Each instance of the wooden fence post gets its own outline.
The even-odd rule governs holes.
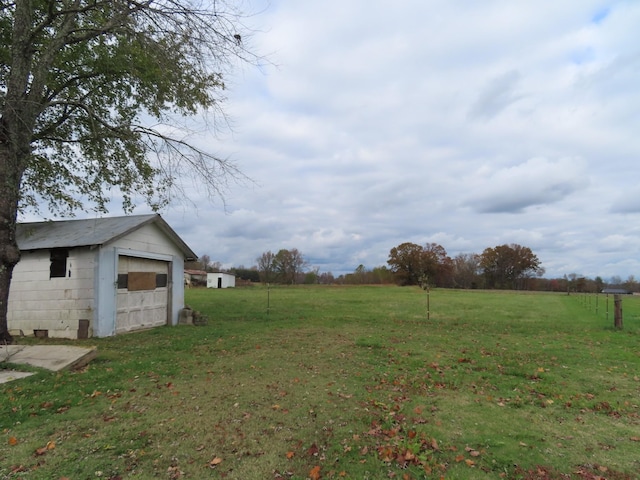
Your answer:
[[[623,329],[623,319],[622,300],[620,295],[616,294],[614,297],[614,327],[617,329]]]

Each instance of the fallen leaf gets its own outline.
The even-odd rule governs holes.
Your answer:
[[[17,444],[18,442],[17,438],[13,436],[11,436],[8,441],[9,445],[13,446]]]
[[[286,458],[289,459],[293,458],[295,454],[293,451],[288,451],[286,454]]]
[[[307,455],[312,456],[317,456],[319,452],[319,450],[316,444],[314,443],[309,447],[307,451]]]
[[[44,447],[42,447],[35,450],[35,455],[37,456],[41,456],[47,453],[47,449],[46,446]]]
[[[319,480],[321,477],[321,472],[320,474],[321,468],[320,466],[314,466],[309,473],[309,478],[310,476],[311,480]]]
[[[222,459],[219,457],[214,457],[209,463],[210,468],[214,468],[221,463],[222,463]]]
[[[436,439],[434,438],[432,438],[431,441],[431,448],[436,451],[440,450]]]

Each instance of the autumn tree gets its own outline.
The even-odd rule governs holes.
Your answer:
[[[203,271],[210,271],[211,261],[211,257],[207,254],[203,254],[199,259],[200,264]]]
[[[458,288],[479,288],[481,285],[481,280],[480,255],[472,253],[462,253],[453,258],[453,276],[454,286]]]
[[[335,278],[332,272],[323,272],[319,274],[318,282],[321,284],[325,284],[325,285],[334,283],[335,282]]]
[[[487,288],[518,289],[523,287],[523,281],[533,275],[543,271],[539,260],[530,248],[521,246],[517,244],[506,245],[506,244],[484,250],[480,258],[480,265],[482,269]]]
[[[256,259],[259,275],[261,282],[266,283],[271,283],[275,281],[275,255],[270,251],[266,251],[261,256]]]
[[[7,326],[7,301],[13,269],[21,257],[15,236],[18,211],[46,205],[53,214],[70,214],[78,208],[103,213],[112,197],[121,197],[125,211],[130,211],[139,199],[158,209],[182,188],[176,179],[189,172],[213,197],[222,193],[228,180],[243,176],[234,164],[189,144],[186,117],[212,112],[215,125],[224,95],[226,74],[231,71],[236,61],[257,61],[246,49],[247,36],[240,13],[231,1],[202,2],[194,0],[18,0],[0,2],[0,254],[0,340],[11,341]]]
[[[303,256],[300,251],[295,248],[290,250],[284,249],[279,250],[275,256],[273,262],[275,276],[278,282],[284,284],[293,284],[298,283],[298,277],[306,263]]]
[[[448,256],[444,247],[435,243],[427,243],[424,248],[425,263],[426,267],[425,273],[431,284],[436,286],[449,287],[453,287],[453,260]]]
[[[416,285],[420,283],[421,278],[428,278],[431,285],[444,286],[449,280],[452,270],[452,265],[451,260],[447,255],[446,250],[441,245],[433,243],[429,243],[424,246],[409,242],[405,242],[391,249],[389,255],[387,262],[401,285]]]
[[[405,285],[417,285],[422,274],[422,247],[417,244],[409,242],[405,242],[391,249],[389,255],[387,262],[397,278],[399,283]]]

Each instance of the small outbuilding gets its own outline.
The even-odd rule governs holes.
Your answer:
[[[235,275],[219,272],[221,273],[207,273],[207,288],[228,288],[235,287],[235,282],[236,278]]]
[[[184,262],[198,259],[196,255],[166,222],[157,214],[93,219],[23,223],[17,225],[17,240],[21,253],[21,259],[14,269],[8,304],[8,326],[11,333],[40,334],[44,336],[66,338],[104,337],[162,325],[177,325],[180,310],[184,308]]]
[[[602,289],[601,293],[608,294],[616,294],[621,295],[619,294],[626,295],[631,295],[634,293],[631,291],[626,289],[620,288],[604,288],[606,289]]]
[[[207,282],[207,272],[200,270],[184,269],[184,277],[185,285],[190,288],[192,286],[206,286]]]

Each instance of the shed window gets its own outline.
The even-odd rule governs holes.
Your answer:
[[[118,274],[117,279],[117,288],[120,289],[127,289],[128,287],[128,275],[126,274]]]
[[[51,262],[50,267],[50,278],[62,278],[66,277],[67,265],[67,259],[69,255],[69,251],[66,249],[52,249],[50,252],[50,258]]]
[[[162,288],[167,287],[168,281],[168,275],[166,274],[162,274],[158,273],[157,275],[156,273],[156,288]]]

